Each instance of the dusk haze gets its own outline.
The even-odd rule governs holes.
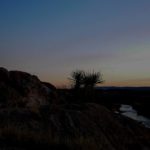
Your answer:
[[[19,70],[35,74],[43,81],[49,82],[59,87],[69,84],[68,78],[71,72],[76,69],[80,70],[101,72],[105,82],[100,86],[150,86],[150,0],[68,0],[0,0],[0,66],[8,69],[9,70]]]

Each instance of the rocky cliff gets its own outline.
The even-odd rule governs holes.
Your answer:
[[[113,113],[103,106],[96,104],[92,103],[72,104],[63,104],[59,103],[59,97],[56,89],[53,85],[49,83],[41,82],[37,77],[24,72],[16,71],[8,71],[2,67],[0,70],[0,148],[5,149],[31,149],[35,148],[40,149],[61,149],[76,150],[80,149],[85,150],[134,150],[132,149],[141,150],[146,150],[150,149],[150,130],[143,127],[136,122],[132,120]]]
[[[2,106],[11,106],[15,107],[15,106],[33,108],[38,108],[41,106],[47,105],[51,103],[57,97],[53,96],[55,95],[56,88],[53,85],[49,83],[41,82],[35,75],[31,75],[28,73],[23,72],[19,71],[8,71],[4,68],[0,68],[0,102]]]

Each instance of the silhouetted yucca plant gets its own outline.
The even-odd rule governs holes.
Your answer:
[[[92,72],[94,73],[87,72],[89,73],[85,73],[83,79],[83,83],[84,87],[89,87],[93,88],[97,85],[95,84],[103,83],[102,74],[99,72]]]
[[[75,89],[79,89],[81,86],[83,82],[83,79],[85,75],[83,74],[85,74],[84,71],[80,70],[75,70],[77,71],[73,71],[71,74],[71,78],[68,78],[73,82],[73,86]]]
[[[83,71],[81,70],[76,70],[78,71],[73,71],[71,74],[71,78],[69,78],[73,83],[73,87],[76,89],[80,89],[81,87],[88,88],[86,87],[93,88],[94,88],[95,85],[103,82],[102,75],[100,72],[91,72],[93,73]]]
[[[90,101],[95,99],[95,92],[94,87],[98,84],[103,82],[102,75],[100,72],[94,72],[90,73],[92,72],[88,72],[86,73],[85,74],[83,79],[84,93],[84,98],[85,96],[86,100],[90,100]]]

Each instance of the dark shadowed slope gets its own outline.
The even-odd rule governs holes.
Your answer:
[[[59,104],[59,98],[58,100],[57,90],[54,88],[49,88],[52,86],[45,86],[48,84],[43,84],[38,78],[32,75],[22,72],[17,71],[9,72],[5,69],[0,68],[0,147],[6,149],[12,148],[25,149],[35,148],[42,149],[47,147],[53,149],[61,149],[63,148],[71,150],[76,150],[80,149],[87,150],[134,150],[132,149],[141,150],[145,150],[150,148],[150,130],[143,127],[139,125],[139,124],[132,120],[113,113],[107,109],[103,106],[96,104],[92,103],[76,104]]]

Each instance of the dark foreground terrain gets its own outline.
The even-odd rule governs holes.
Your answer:
[[[77,93],[70,90],[58,90],[52,85],[48,83],[42,82],[35,76],[19,71],[8,71],[4,68],[0,68],[0,149],[6,150],[15,149],[23,150],[30,149],[51,149],[55,150],[59,149],[74,150],[129,150],[150,150],[150,130],[136,122],[128,118],[112,112],[110,108],[111,103],[104,103],[106,98],[108,101],[107,93],[100,95],[95,92],[90,95],[86,95],[84,91],[77,92]],[[101,103],[97,101],[97,98],[101,99]]]

